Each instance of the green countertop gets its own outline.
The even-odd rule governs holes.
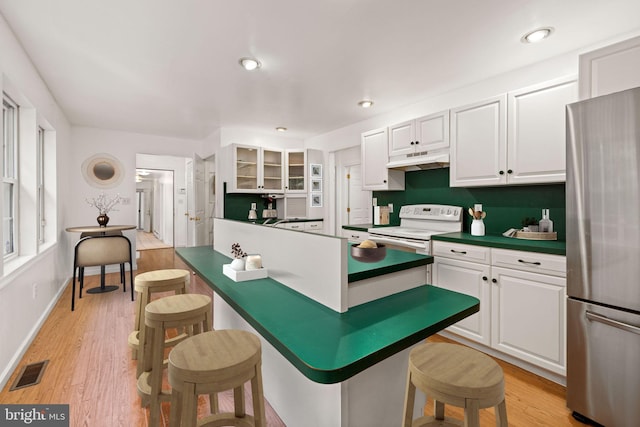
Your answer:
[[[457,232],[452,233],[432,235],[432,241],[442,241],[492,247],[506,249],[562,255],[566,255],[566,242],[562,241],[536,240],[527,240],[494,235],[478,236],[473,236],[469,233]]]
[[[433,263],[433,257],[409,252],[391,249],[387,249],[387,255],[383,260],[373,263],[366,263],[353,259],[349,250],[348,267],[348,283],[354,282],[371,278],[382,275],[396,272]]]
[[[474,313],[479,311],[479,302],[476,298],[428,285],[422,286],[354,307],[342,314],[334,311],[269,278],[236,283],[222,273],[222,265],[231,262],[229,258],[208,247],[177,248],[176,253],[223,299],[304,375],[315,382],[327,384],[341,382],[406,348]]]
[[[369,228],[373,228],[373,224],[356,224],[354,225],[343,225],[342,227],[343,229],[359,231],[367,232]]]

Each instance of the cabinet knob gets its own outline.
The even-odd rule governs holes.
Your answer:
[[[499,173],[500,175],[504,175],[504,171],[502,170],[500,170]]]
[[[383,184],[384,182],[386,185],[387,181],[388,180],[383,180]]]
[[[418,145],[419,143],[419,141],[415,141],[415,144]]]
[[[507,172],[508,174],[512,174],[514,172],[510,169],[508,169]]]
[[[489,280],[488,279],[487,276],[482,276],[482,280],[485,281]]]
[[[490,281],[492,281],[492,283],[497,283],[497,279],[494,278]]]
[[[411,140],[410,145],[414,145],[415,143],[416,142],[412,141]]]

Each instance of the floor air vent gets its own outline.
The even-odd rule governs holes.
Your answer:
[[[35,385],[39,383],[43,375],[45,369],[49,361],[47,360],[26,365],[21,371],[17,378],[11,387],[9,391],[13,391],[19,389]]]

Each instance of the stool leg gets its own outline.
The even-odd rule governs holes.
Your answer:
[[[442,402],[436,400],[435,402],[434,400],[434,409],[435,419],[438,420],[444,420],[445,418],[445,404]]]
[[[253,403],[254,415],[254,421],[255,427],[265,427],[266,423],[264,403],[263,396],[263,388],[261,372],[261,361],[256,366],[256,371],[254,376],[251,381],[252,399]]]
[[[169,427],[179,427],[180,423],[182,408],[182,402],[183,398],[182,393],[178,392],[174,387],[172,390],[171,399]]]
[[[233,389],[234,399],[234,409],[236,417],[243,418],[246,414],[245,410],[244,387],[240,386]]]
[[[151,356],[151,372],[149,376],[151,392],[150,401],[150,419],[149,426],[155,427],[160,426],[161,406],[160,396],[162,392],[162,381],[164,350],[164,328],[162,327],[153,328],[151,341],[152,347],[150,350]]]
[[[507,413],[505,400],[501,401],[499,405],[495,407],[496,425],[498,427],[508,427]]]
[[[195,388],[195,384],[191,383],[185,383],[182,393],[181,427],[196,427],[197,423],[197,398]]]
[[[404,427],[411,427],[412,423],[414,407],[415,396],[416,390],[415,386],[411,380],[411,372],[412,371],[408,370],[407,379],[407,386],[405,394],[404,409],[404,415],[402,425]]]
[[[480,427],[479,418],[479,404],[478,400],[474,399],[466,399],[464,411],[465,414],[464,419],[464,427]]]
[[[218,397],[217,393],[213,393],[209,395],[210,409],[211,414],[215,414],[219,413],[219,410]]]

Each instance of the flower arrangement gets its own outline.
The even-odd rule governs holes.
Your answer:
[[[239,243],[234,243],[231,248],[231,252],[232,256],[236,259],[240,259],[246,257],[247,253],[242,250]]]
[[[117,195],[109,199],[103,191],[97,198],[85,199],[89,206],[94,207],[98,209],[100,215],[107,215],[111,210],[117,210],[113,208],[122,200],[118,193]]]

